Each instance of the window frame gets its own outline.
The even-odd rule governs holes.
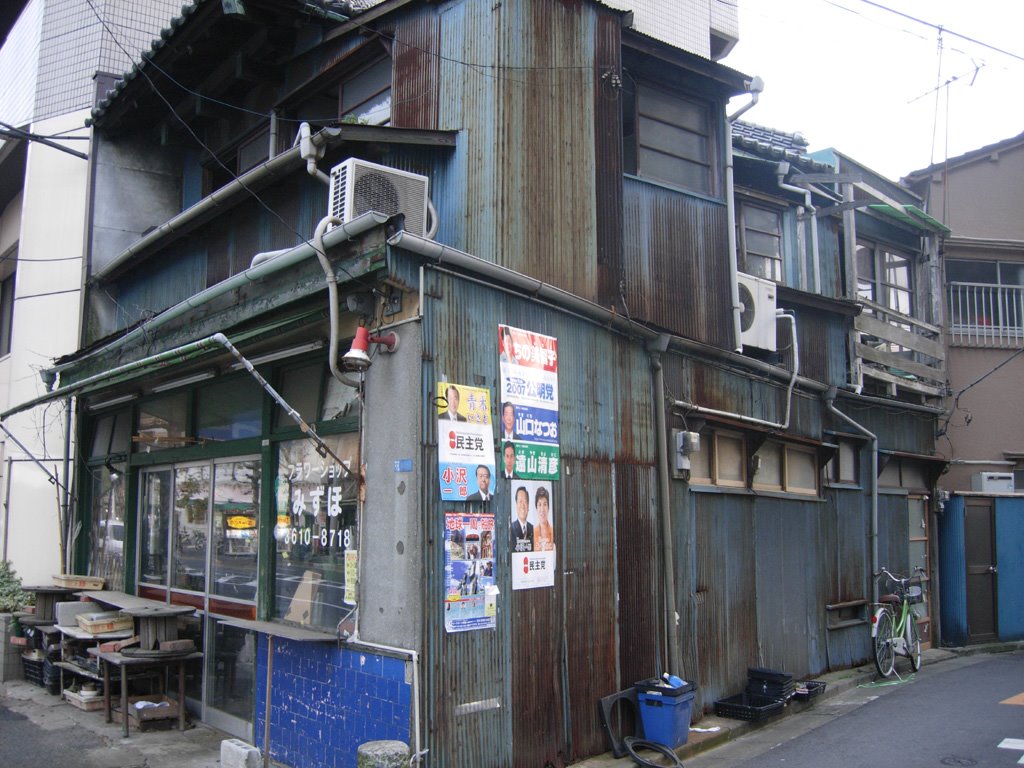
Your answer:
[[[784,211],[780,208],[749,200],[738,200],[736,228],[741,262],[738,266],[741,272],[781,283],[785,283],[785,236]],[[748,242],[748,230],[752,230],[761,235],[777,238],[778,248],[778,255],[774,256],[753,252],[754,258],[771,263],[773,275],[765,275],[761,270],[751,270],[749,260],[751,252]],[[775,216],[778,226],[777,232],[773,233],[751,227],[747,221],[747,209],[752,209]]]
[[[855,246],[856,251],[855,255],[857,292],[858,297],[882,306],[889,312],[913,318],[917,309],[916,291],[917,281],[917,258],[911,253],[881,241],[858,237]],[[889,256],[902,260],[906,264],[907,286],[902,286],[887,277],[893,271],[889,265]],[[872,271],[870,276],[863,275],[861,268],[861,249],[867,250],[870,255],[869,261]],[[900,301],[893,301],[893,296],[905,296],[908,306],[906,310],[899,307]]]
[[[721,162],[723,139],[720,121],[715,119],[719,111],[718,103],[714,100],[690,91],[670,86],[632,74],[627,80],[633,86],[624,92],[623,105],[623,143],[625,172],[645,180],[716,199],[721,199],[723,192]],[[669,158],[674,158],[686,167],[703,169],[704,178],[697,184],[688,173],[686,178],[676,174],[663,174],[658,172],[666,167],[665,163],[644,162],[645,151]],[[659,126],[685,139],[694,147],[702,147],[704,156],[697,152],[688,153],[678,144],[671,145],[679,152],[668,152],[651,141],[653,130]],[[667,107],[669,98],[687,109],[699,110],[699,120],[687,125],[675,119],[668,109],[657,110],[649,106],[655,103],[654,94],[666,97],[658,106]]]

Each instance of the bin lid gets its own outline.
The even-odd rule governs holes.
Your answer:
[[[694,683],[684,681],[683,686],[669,686],[661,679],[656,677],[634,683],[634,687],[639,694],[666,696],[675,697],[691,692],[695,689]]]

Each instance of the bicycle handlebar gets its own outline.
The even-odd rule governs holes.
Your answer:
[[[880,578],[884,575],[901,589],[905,590],[916,577],[919,582],[923,582],[923,577],[926,572],[922,567],[918,566],[914,568],[911,576],[907,577],[901,577],[893,573],[883,566],[881,566],[878,572],[874,574],[875,578]]]

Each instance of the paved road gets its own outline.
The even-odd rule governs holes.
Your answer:
[[[686,760],[686,768],[769,768],[776,766],[807,768],[874,768],[892,765],[901,768],[942,768],[946,766],[978,766],[986,768],[1014,768],[1024,756],[1024,748],[1016,750],[1000,748],[1005,739],[1020,740],[1024,746],[1024,651],[992,655],[962,657],[930,668],[926,665],[912,680],[899,684],[855,688],[826,701],[797,717],[787,718],[712,751]]]

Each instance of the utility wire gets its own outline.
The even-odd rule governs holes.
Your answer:
[[[984,380],[998,371],[1019,356],[1024,353],[1024,347],[1022,347],[993,368],[957,392],[954,398],[953,406],[947,415],[943,426],[939,432],[940,436],[945,434],[952,417],[953,413],[960,409],[959,404],[960,398],[969,390]]]
[[[280,222],[302,242],[310,246],[316,253],[318,249],[314,243],[299,232],[253,190],[244,183],[202,140],[157,87],[144,66],[139,66],[138,70],[146,80],[157,97],[162,101],[173,116],[183,127],[193,140],[212,157],[215,162],[247,193],[265,210]],[[118,39],[111,28],[95,6],[92,0],[85,0],[117,47],[134,63],[134,59]],[[372,286],[367,285],[366,281],[354,275],[342,266],[337,265],[353,281],[372,290]]]

